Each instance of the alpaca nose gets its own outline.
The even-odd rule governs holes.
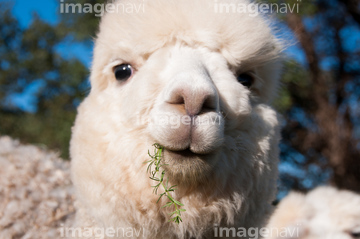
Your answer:
[[[214,86],[209,84],[197,87],[193,85],[186,84],[176,88],[171,92],[167,103],[172,104],[181,105],[185,108],[186,114],[190,116],[195,116],[207,112],[212,111],[216,111],[218,107],[218,96]]]

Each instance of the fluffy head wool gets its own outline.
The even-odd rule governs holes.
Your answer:
[[[291,193],[281,201],[270,221],[268,226],[272,233],[270,237],[274,239],[281,238],[312,239],[355,239],[359,238],[360,232],[360,195],[344,190],[340,190],[330,187],[320,187],[305,195],[298,193]],[[282,231],[286,233],[281,234]]]
[[[276,112],[269,106],[276,93],[280,68],[279,60],[280,48],[267,23],[261,16],[253,17],[245,13],[216,13],[213,6],[220,3],[243,4],[248,2],[244,0],[235,1],[185,0],[150,0],[146,1],[116,1],[123,4],[144,4],[144,10],[137,13],[108,13],[102,19],[95,47],[91,78],[92,91],[79,108],[71,142],[72,178],[77,191],[78,209],[78,225],[105,228],[131,228],[144,229],[142,236],[149,238],[210,238],[214,236],[213,231],[214,225],[242,227],[260,227],[271,212],[271,203],[275,196],[277,169],[279,132]],[[160,208],[166,202],[165,198],[157,204],[158,196],[152,193],[152,183],[148,176],[144,162],[149,159],[147,153],[155,142],[165,146],[164,160],[168,179],[171,184],[178,184],[173,196],[184,204],[183,222],[179,225],[167,222],[172,208]],[[174,126],[156,122],[157,117],[164,116],[174,119],[188,114],[204,123],[206,119],[217,120],[215,124],[194,123],[191,127],[181,123]],[[133,76],[126,83],[115,80],[113,68],[124,63],[131,64],[135,71]],[[237,82],[237,75],[248,71],[254,78],[254,83],[250,89]],[[207,97],[205,103],[208,107],[199,111],[197,103],[202,97]],[[178,150],[192,151],[190,158],[182,155],[176,157]],[[168,102],[179,99],[174,92],[181,92],[184,102]]]

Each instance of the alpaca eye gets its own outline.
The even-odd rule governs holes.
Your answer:
[[[122,64],[115,67],[114,66],[114,70],[115,78],[119,81],[125,81],[129,79],[131,77],[133,73],[133,69],[131,65],[127,64]]]
[[[242,73],[244,74],[240,74],[237,78],[238,82],[245,86],[245,87],[250,88],[252,85],[254,81],[254,80],[253,76],[248,73]]]
[[[356,239],[359,238],[360,238],[360,232],[353,232],[352,231],[351,236]]]

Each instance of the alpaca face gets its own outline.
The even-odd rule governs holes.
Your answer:
[[[265,20],[259,16],[255,17],[238,13],[219,14],[214,11],[213,2],[206,0],[152,0],[146,2],[145,11],[138,14],[107,14],[103,17],[95,46],[91,78],[91,92],[81,105],[73,131],[71,146],[73,180],[84,205],[98,205],[91,208],[93,217],[104,221],[113,220],[114,225],[120,220],[124,210],[134,210],[131,215],[139,213],[135,208],[154,208],[153,216],[168,215],[165,209],[155,208],[157,197],[151,193],[151,183],[146,172],[147,151],[153,149],[152,144],[158,143],[165,147],[163,156],[165,173],[170,182],[178,185],[177,193],[187,204],[187,210],[195,209],[186,222],[191,224],[194,219],[206,229],[211,224],[220,222],[226,217],[229,223],[240,222],[244,225],[258,225],[269,211],[270,203],[274,196],[277,170],[279,130],[276,112],[269,106],[276,93],[277,84],[280,69],[279,56],[280,47]],[[191,233],[187,227],[186,232],[194,235],[199,232],[195,228]],[[222,201],[213,205],[209,202],[214,199]],[[179,238],[185,232],[176,231]],[[139,218],[130,218],[129,221],[139,221]],[[239,218],[239,211],[247,218]],[[213,216],[202,217],[203,213],[209,216],[209,210]],[[143,220],[139,225],[149,223]],[[129,2],[144,3],[140,0]],[[212,208],[202,210],[202,206]],[[243,0],[238,3],[249,3]]]
[[[167,170],[175,181],[187,179],[194,181],[205,180],[216,164],[224,148],[224,144],[229,144],[225,139],[235,141],[244,129],[260,127],[250,120],[254,117],[256,106],[270,102],[276,88],[279,65],[276,60],[278,48],[277,44],[263,19],[246,16],[217,15],[209,5],[205,13],[211,16],[197,18],[192,15],[186,16],[201,24],[215,17],[228,24],[225,28],[215,23],[212,29],[207,26],[198,26],[202,30],[186,28],[185,23],[175,22],[167,26],[164,19],[162,29],[155,29],[157,24],[146,10],[141,16],[108,14],[103,19],[95,50],[95,56],[92,77],[92,91],[90,95],[98,97],[107,105],[112,106],[106,116],[114,119],[119,125],[112,129],[120,134],[125,131],[142,129],[147,137],[147,141],[165,146],[164,160],[167,164]],[[132,31],[125,23],[135,22],[133,27],[139,30],[129,38],[122,38],[121,32]],[[261,34],[252,28],[246,28],[246,23],[254,26]],[[147,40],[139,39],[144,32]],[[228,38],[226,42],[222,39],[221,34]],[[241,23],[242,29],[233,25]],[[134,48],[131,47],[134,42],[138,42]],[[189,1],[188,5],[198,5]],[[147,9],[151,9],[151,0]],[[132,135],[125,132],[128,138]],[[204,1],[206,7],[209,1]],[[174,8],[174,13],[180,10]],[[118,37],[113,32],[119,32]],[[204,13],[204,8],[199,14]],[[173,7],[171,3],[168,7]]]

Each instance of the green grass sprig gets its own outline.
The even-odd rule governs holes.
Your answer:
[[[162,154],[164,148],[158,144],[152,145],[155,147],[153,156],[150,154],[150,150],[148,153],[151,159],[144,163],[148,163],[147,171],[150,175],[150,179],[156,182],[156,186],[151,186],[154,188],[153,193],[158,194],[158,190],[161,185],[165,191],[160,194],[157,202],[157,204],[164,195],[166,197],[170,200],[161,208],[170,207],[174,207],[176,210],[169,214],[170,218],[169,222],[174,222],[178,224],[182,221],[181,216],[181,212],[187,211],[185,209],[179,208],[185,205],[176,200],[172,197],[170,192],[174,192],[176,188],[176,185],[169,187],[168,183],[168,179],[164,183],[165,170],[161,169],[164,164],[161,164]]]

